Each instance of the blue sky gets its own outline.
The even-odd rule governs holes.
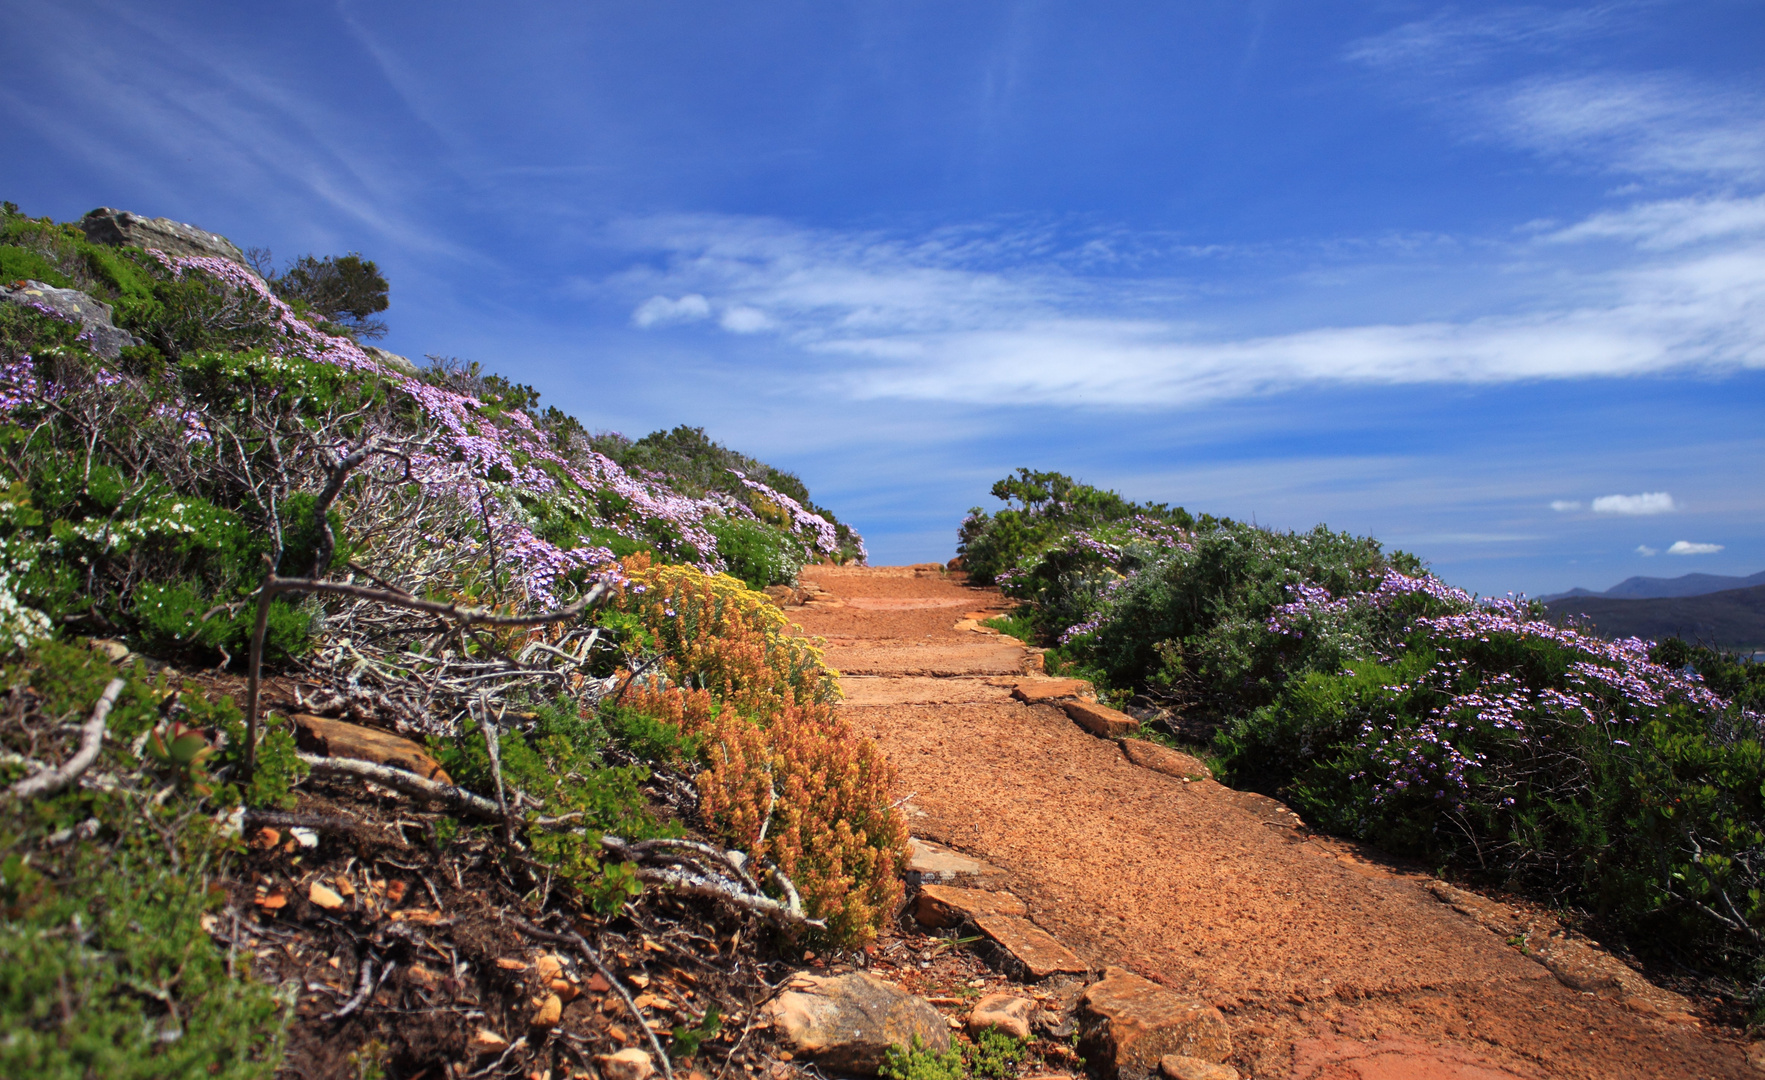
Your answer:
[[[1016,465],[1061,470],[1130,495],[1290,528],[1324,522],[1418,552],[1449,582],[1487,593],[1607,586],[1630,574],[1752,573],[1765,565],[1765,7],[1755,0],[1514,6],[1413,3],[523,3],[0,3],[0,197],[66,220],[102,204],[189,221],[282,256],[359,250],[380,262],[393,284],[390,349],[466,357],[531,384],[592,427],[640,433],[683,422],[805,477],[815,497],[861,529],[882,563],[948,558],[961,515]]]

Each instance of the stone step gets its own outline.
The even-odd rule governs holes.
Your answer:
[[[1067,715],[1088,732],[1099,737],[1115,739],[1138,734],[1140,730],[1140,723],[1131,716],[1095,702],[1079,700],[1066,700],[1059,703]]]
[[[990,947],[982,951],[989,962],[1010,977],[1025,982],[1037,982],[1058,974],[1082,975],[1090,970],[1087,964],[1051,935],[1025,918],[1009,915],[981,915],[971,921],[988,940]]]
[[[1108,967],[1104,979],[1086,989],[1080,1003],[1080,1049],[1097,1074],[1110,1080],[1146,1080],[1160,1069],[1161,1060],[1172,1054],[1209,1063],[1221,1063],[1232,1053],[1228,1026],[1219,1011],[1207,1002],[1183,996],[1122,968]]]
[[[944,884],[963,879],[974,879],[997,873],[996,868],[980,860],[969,857],[943,845],[910,836],[907,876],[910,885]]]
[[[1030,704],[1058,702],[1070,698],[1094,698],[1094,689],[1087,680],[1061,678],[1045,678],[1020,681],[1010,695],[1017,700]]]
[[[1025,916],[1028,910],[1021,900],[1008,893],[934,884],[922,886],[916,901],[915,918],[922,925],[933,928],[945,928],[958,926],[982,916],[992,915]]]

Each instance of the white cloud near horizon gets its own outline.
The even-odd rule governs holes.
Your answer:
[[[1673,512],[1678,509],[1671,495],[1665,491],[1632,495],[1617,494],[1599,497],[1592,500],[1591,508],[1595,513],[1640,516],[1654,515]]]
[[[1583,504],[1577,500],[1554,500],[1549,504],[1552,511],[1563,512],[1572,512],[1581,510]]]
[[[1638,545],[1634,552],[1644,557],[1652,557],[1659,554],[1659,550],[1647,545]]]
[[[1725,546],[1720,544],[1690,542],[1681,540],[1673,543],[1667,550],[1667,554],[1683,556],[1721,553]]]

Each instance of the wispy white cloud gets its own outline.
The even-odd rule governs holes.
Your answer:
[[[658,295],[650,297],[633,311],[631,320],[634,325],[644,328],[678,323],[699,321],[710,317],[712,313],[711,306],[705,297],[696,293],[689,293],[676,299]]]
[[[1579,511],[1583,505],[1580,501],[1574,500],[1554,500],[1549,504],[1552,511],[1563,512],[1570,512]]]
[[[1442,12],[1351,43],[1344,54],[1349,60],[1384,69],[1421,66],[1437,71],[1443,66],[1465,68],[1517,50],[1551,53],[1612,28],[1626,5],[1597,5],[1564,11],[1549,11],[1534,7],[1492,8],[1467,15],[1451,11]]]
[[[1519,147],[1583,167],[1647,175],[1749,181],[1765,177],[1765,103],[1756,92],[1706,85],[1680,76],[1597,74],[1538,76],[1482,93],[1480,111],[1492,134]]]
[[[1703,543],[1680,540],[1673,543],[1667,550],[1667,554],[1683,556],[1713,554],[1724,550],[1724,545],[1711,543]]]
[[[719,324],[722,328],[733,333],[746,334],[756,333],[769,329],[773,324],[771,319],[764,311],[745,305],[735,305],[728,308],[720,319]]]
[[[1659,550],[1647,545],[1639,545],[1635,550],[1636,554],[1646,557],[1652,557],[1659,554]]]
[[[1671,495],[1665,492],[1653,492],[1632,495],[1616,494],[1599,497],[1592,500],[1591,508],[1596,513],[1636,516],[1646,516],[1673,512],[1678,508]]]
[[[1317,384],[1488,384],[1543,379],[1631,376],[1681,370],[1713,372],[1765,366],[1765,244],[1742,238],[1681,253],[1638,253],[1620,268],[1577,271],[1571,251],[1559,265],[1549,258],[1570,239],[1514,247],[1515,272],[1536,274],[1540,297],[1528,311],[1497,308],[1455,321],[1391,322],[1322,326],[1277,334],[1243,333],[1248,324],[1207,320],[1197,284],[1181,278],[1083,272],[1068,265],[1055,241],[1042,233],[1030,240],[1005,228],[915,237],[801,228],[772,220],[698,216],[623,222],[615,238],[649,257],[661,251],[666,268],[636,270],[609,284],[641,295],[697,294],[723,314],[723,329],[741,333],[771,332],[810,354],[828,358],[826,377],[836,391],[858,397],[1148,407],[1184,405]]]
[[[1639,203],[1622,209],[1597,213],[1576,224],[1549,233],[1540,239],[1550,243],[1571,243],[1595,240],[1628,241],[1645,250],[1664,250],[1708,241],[1765,235],[1765,195],[1748,198],[1726,197],[1688,198]]]

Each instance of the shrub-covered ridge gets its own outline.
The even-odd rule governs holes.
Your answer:
[[[11,688],[0,753],[0,1028],[37,1034],[0,1045],[8,1075],[108,1075],[125,1058],[142,1074],[267,1075],[287,1044],[322,1056],[310,976],[273,992],[210,940],[234,941],[241,920],[267,936],[282,913],[340,901],[357,859],[338,853],[336,837],[365,837],[388,797],[407,800],[398,816],[428,832],[424,852],[391,855],[393,868],[429,859],[428,893],[476,866],[483,894],[502,897],[497,927],[636,912],[648,882],[664,882],[845,947],[868,941],[897,898],[904,833],[886,797],[887,765],[833,715],[834,674],[756,587],[791,581],[807,561],[862,558],[862,539],[812,506],[800,481],[703,439],[654,468],[615,459],[624,439],[592,435],[523,386],[446,359],[413,376],[358,345],[385,283],[363,262],[363,290],[330,306],[228,259],[92,244],[77,227],[25,217],[8,205],[0,229],[0,269],[101,300],[132,345],[99,353],[85,327],[47,306],[0,302],[0,649]],[[422,737],[458,788],[383,768],[366,791],[358,768],[297,749],[287,714],[310,711]],[[65,791],[19,796],[17,784],[75,760],[76,719],[130,649],[108,739]],[[83,964],[90,990],[78,1023],[41,1003],[44,972]],[[239,830],[264,815],[306,831],[292,847],[245,850]],[[404,947],[376,934],[352,947],[364,979]],[[396,1052],[419,1064],[465,1047],[416,1039]],[[718,1030],[709,1012],[677,1036],[683,1054]],[[536,1039],[523,1060],[550,1068],[562,1050]],[[65,671],[81,689],[47,694],[32,687]],[[151,921],[131,913],[144,896],[162,905]],[[709,461],[715,485],[679,479]],[[307,881],[306,858],[338,876]],[[181,683],[176,670],[209,669],[201,683]],[[213,686],[248,692],[243,711]],[[509,999],[491,976],[474,992]],[[72,932],[73,952],[44,944]],[[363,1062],[394,1052],[371,1042]]]

